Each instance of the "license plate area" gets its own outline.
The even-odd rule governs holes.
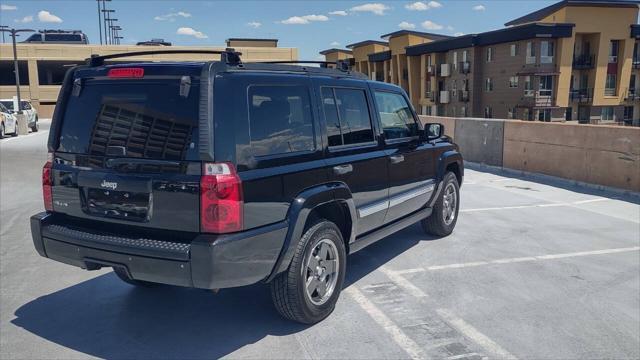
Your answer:
[[[90,188],[86,190],[86,212],[95,216],[102,216],[112,218],[123,219],[133,221],[149,221],[150,215],[151,194],[147,193],[137,193],[125,191],[106,190],[100,189]]]

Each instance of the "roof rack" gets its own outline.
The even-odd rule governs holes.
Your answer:
[[[116,53],[117,54],[102,55],[92,54],[91,57],[85,60],[87,65],[94,67],[103,65],[105,60],[117,58],[148,55],[161,54],[221,54],[221,61],[229,65],[237,65],[241,63],[240,57],[241,53],[232,48],[228,48],[224,50],[155,50],[134,52]]]
[[[336,69],[342,71],[348,71],[350,70],[348,62],[340,60],[336,62],[318,61],[274,61],[254,62],[251,63],[270,64],[319,64],[321,68],[326,68],[330,65],[336,65]]]

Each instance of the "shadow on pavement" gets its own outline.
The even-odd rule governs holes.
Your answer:
[[[92,279],[36,299],[20,307],[15,313],[13,324],[56,344],[93,356],[107,358],[219,358],[267,336],[283,336],[302,331],[306,326],[285,320],[279,316],[272,304],[268,286],[261,284],[240,288],[222,290],[218,295],[204,290],[164,286],[149,288],[134,288],[122,282],[111,272]],[[426,237],[417,224],[386,238],[349,257],[349,264],[345,288],[396,256],[406,251]]]

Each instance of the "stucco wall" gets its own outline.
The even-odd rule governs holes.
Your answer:
[[[512,120],[453,118],[421,116],[423,122],[442,122],[446,129],[455,128],[453,133],[447,132],[459,145],[464,158],[468,160],[512,169],[549,175],[577,181],[635,191],[640,191],[640,128],[598,125],[587,125],[571,123],[547,123]],[[502,149],[502,157],[498,164],[497,157],[498,148]],[[501,126],[504,132],[498,131]]]

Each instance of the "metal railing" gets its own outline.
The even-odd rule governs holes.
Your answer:
[[[595,65],[594,56],[589,54],[582,54],[584,55],[575,56],[573,60],[573,68],[576,69],[590,69],[594,68]]]
[[[626,91],[624,99],[626,100],[624,101],[640,101],[640,89],[636,89],[632,88]]]
[[[466,61],[464,61],[459,63],[459,72],[463,74],[467,74],[471,72],[471,67],[470,62]]]
[[[592,101],[593,99],[593,89],[591,88],[585,88],[583,89],[571,89],[569,93],[570,101],[573,101],[581,103],[587,103]]]
[[[553,90],[543,90],[541,91],[533,91],[532,96],[526,96],[522,98],[520,102],[528,106],[543,107],[554,107],[554,97],[552,94]],[[551,91],[551,94],[548,92]]]

